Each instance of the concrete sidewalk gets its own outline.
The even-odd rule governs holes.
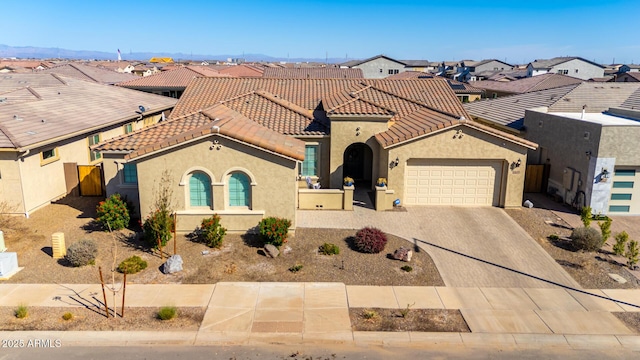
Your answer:
[[[114,345],[169,344],[211,345],[218,344],[285,343],[290,344],[317,343],[367,344],[431,346],[436,345],[525,347],[538,346],[563,346],[571,348],[606,347],[617,346],[640,351],[640,339],[610,312],[640,311],[640,290],[587,290],[588,294],[574,290],[538,288],[478,288],[371,286],[346,286],[341,283],[219,283],[214,285],[146,285],[132,284],[127,287],[127,304],[132,307],[189,306],[208,308],[199,331],[160,333],[152,331],[126,332],[95,331],[79,332],[0,332],[1,339],[59,339],[67,346],[73,345],[110,344]],[[403,308],[412,303],[412,309],[460,309],[472,333],[361,332],[351,330],[348,308]],[[99,285],[0,284],[0,306],[36,306],[101,307]]]

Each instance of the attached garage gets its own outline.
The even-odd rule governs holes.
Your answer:
[[[503,162],[487,160],[447,160],[425,159],[410,159],[407,164],[405,178],[405,205],[444,205],[467,206],[500,206],[500,200],[502,184],[502,166]]]

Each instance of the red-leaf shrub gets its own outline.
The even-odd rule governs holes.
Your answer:
[[[356,249],[362,252],[367,253],[379,253],[384,250],[387,242],[387,238],[385,233],[380,230],[376,228],[370,227],[366,227],[359,230],[356,234],[354,242]]]
[[[285,244],[288,233],[289,228],[291,225],[291,221],[287,219],[281,218],[269,217],[261,220],[259,224],[259,230],[261,238],[265,244],[271,244],[279,248],[284,242]]]

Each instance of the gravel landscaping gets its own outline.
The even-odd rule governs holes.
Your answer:
[[[471,332],[459,310],[437,309],[393,309],[373,308],[369,309],[359,308],[349,308],[349,314],[353,330],[358,331],[379,331],[402,332],[406,331],[429,332]]]

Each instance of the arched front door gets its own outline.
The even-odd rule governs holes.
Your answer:
[[[372,174],[372,166],[373,156],[372,151],[369,146],[363,143],[354,143],[347,147],[343,156],[343,177],[352,177],[356,182],[364,184],[365,183],[371,184]]]

